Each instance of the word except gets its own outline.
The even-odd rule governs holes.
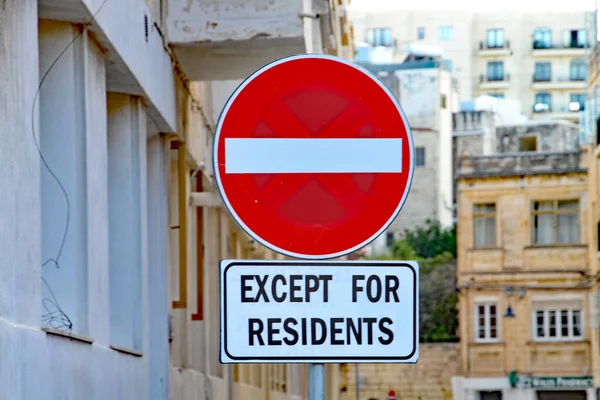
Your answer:
[[[310,302],[310,295],[319,291],[322,284],[323,286],[323,301],[328,302],[328,282],[332,280],[332,275],[290,275],[288,282],[285,276],[278,274],[271,279],[269,287],[270,291],[270,297],[267,294],[267,283],[269,275],[262,277],[259,275],[241,275],[241,288],[242,302],[259,302],[261,298],[265,302],[270,302],[271,297],[276,302],[282,303],[287,299],[289,291],[289,298],[290,302]],[[255,280],[257,284],[258,288],[255,298],[248,297],[248,293],[252,291],[252,287],[248,282]],[[304,288],[299,284],[304,279]]]
[[[330,318],[326,321],[320,318],[303,318],[299,320],[290,317],[283,320],[279,318],[268,318],[265,325],[262,319],[252,318],[248,319],[249,346],[261,345],[278,346],[285,344],[291,346],[301,343],[303,345],[321,345],[325,344],[336,345],[350,345],[354,339],[355,344],[364,344],[373,345],[376,336],[377,341],[385,346],[392,343],[394,335],[390,327],[393,323],[391,319],[386,317],[380,319],[374,318]],[[288,336],[282,337],[283,331]]]

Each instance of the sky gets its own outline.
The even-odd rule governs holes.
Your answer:
[[[412,9],[465,10],[471,10],[475,12],[488,12],[498,10],[541,11],[572,11],[595,10],[597,0],[504,0],[500,1],[482,0],[369,0],[352,0],[350,7],[357,10],[369,10]]]

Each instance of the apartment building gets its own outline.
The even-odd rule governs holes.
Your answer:
[[[457,82],[460,99],[464,101],[477,96],[486,95],[521,101],[523,113],[533,119],[562,119],[578,122],[585,103],[586,58],[591,44],[595,42],[594,14],[590,12],[564,12],[548,13],[516,12],[474,13],[466,11],[428,10],[400,10],[372,12],[353,10],[352,15],[357,42],[363,42],[365,46],[378,49],[374,54],[374,63],[382,58],[381,54],[387,54],[396,61],[402,61],[414,46],[430,45],[431,51],[453,61],[452,73]]]
[[[589,216],[586,224],[589,234],[589,267],[592,274],[597,277],[600,270],[600,134],[599,102],[600,86],[600,49],[597,44],[594,50],[589,62],[589,78],[588,82],[589,106],[586,115],[590,120],[586,128],[589,135],[589,147],[590,156],[588,170],[588,198]],[[600,351],[596,349],[596,358],[593,364],[593,376],[597,386],[600,381]],[[595,296],[600,296],[600,289],[596,278],[591,289]],[[600,322],[597,317],[592,320],[592,327],[597,330],[600,329]]]
[[[226,1],[145,0],[7,0],[0,3],[0,210],[0,344],[0,398],[15,399],[223,399],[306,399],[306,368],[301,365],[221,365],[218,359],[219,339],[218,260],[228,257],[276,258],[274,254],[257,245],[234,224],[218,197],[211,168],[212,138],[222,95],[217,80],[243,79],[265,63],[301,52],[323,52],[340,55],[352,47],[344,1],[314,2],[299,1],[245,2],[236,8]],[[339,389],[336,366],[327,366],[327,398],[335,399]]]
[[[406,229],[413,229],[418,226],[423,226],[427,219],[437,220],[444,226],[451,226],[453,222],[452,171],[451,153],[445,150],[451,148],[452,138],[451,126],[453,94],[450,75],[447,65],[442,61],[429,60],[409,61],[396,64],[363,64],[364,67],[381,80],[398,100],[408,120],[412,133],[415,152],[415,170],[410,192],[400,214],[385,232],[376,239],[368,248],[372,254],[383,254],[395,240],[399,239]]]
[[[514,126],[501,126],[489,129],[491,118],[486,111],[470,111],[457,114],[454,121],[460,123],[461,134],[456,136],[458,221],[457,249],[458,253],[457,282],[459,289],[460,354],[462,375],[453,379],[453,399],[596,399],[594,374],[598,350],[596,297],[592,289],[596,285],[589,261],[589,222],[592,217],[588,201],[587,159],[588,151],[578,145],[578,126],[565,121],[532,121]]]

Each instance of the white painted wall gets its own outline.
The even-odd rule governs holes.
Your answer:
[[[41,311],[39,295],[41,288],[41,249],[40,164],[32,130],[39,136],[37,112],[32,116],[32,107],[39,77],[38,70],[37,0],[21,0],[2,3],[6,6],[0,8],[0,138],[0,211],[0,290],[0,322],[39,326]],[[7,330],[0,328],[0,354],[8,356],[0,358],[0,371],[11,371],[11,358],[17,354],[14,349],[7,348]],[[0,398],[7,398],[5,388],[13,386],[19,369],[12,368],[13,372],[0,376]],[[15,51],[15,49],[29,49],[29,51]]]
[[[146,121],[145,111],[138,98],[123,94],[110,93],[108,97],[108,165],[109,220],[110,302],[111,344],[139,351],[142,349],[141,326],[142,321],[141,308],[141,278],[143,267],[142,230],[142,220],[146,216],[140,206],[142,199],[142,173],[146,167],[145,163]]]
[[[86,121],[89,109],[85,100],[87,96],[86,80],[88,65],[85,61],[88,51],[94,51],[92,43],[82,36],[64,54],[47,76],[40,91],[40,138],[41,150],[50,169],[42,167],[42,262],[46,264],[42,269],[42,274],[47,285],[43,286],[43,318],[50,316],[51,321],[44,321],[44,325],[67,330],[69,321],[64,322],[52,317],[62,309],[71,322],[73,332],[88,336],[87,281],[87,232]],[[40,53],[40,78],[44,75],[52,63],[79,32],[72,24],[52,21],[41,21],[39,25]],[[63,243],[63,237],[68,223],[68,230]]]
[[[440,105],[439,110],[438,156],[438,186],[437,209],[437,218],[443,227],[448,227],[452,226],[453,220],[453,188],[452,145],[452,85],[450,73],[439,69],[438,81],[440,96],[445,96],[446,102],[445,108]]]
[[[109,265],[107,123],[105,56],[98,46],[87,34],[80,37],[55,66],[44,84],[40,99],[39,113],[30,114],[39,77],[73,36],[73,27],[67,23],[42,22],[39,26],[40,52],[38,56],[37,0],[7,0],[0,8],[0,183],[0,254],[0,399],[165,399],[167,390],[168,358],[166,319],[165,272],[167,217],[148,220],[147,198],[152,209],[164,208],[166,193],[164,161],[160,150],[164,143],[159,135],[152,135],[151,165],[146,168],[146,141],[140,139],[139,193],[141,272],[142,358],[110,349],[109,324]],[[73,202],[64,269],[49,271],[55,294],[65,301],[60,305],[74,314],[74,322],[93,343],[86,343],[41,331],[42,297],[41,264],[60,236],[60,228],[65,221],[64,206],[47,176],[37,151],[31,129],[32,122],[41,139],[44,155],[69,192]],[[147,240],[152,240],[152,263],[149,259]],[[156,234],[148,235],[147,224],[157,229]],[[146,171],[152,196],[146,194]],[[143,268],[150,264],[153,276]],[[59,276],[68,272],[74,272],[73,276]],[[57,232],[49,228],[56,222]],[[148,304],[155,308],[150,316]]]
[[[148,291],[149,295],[148,308],[148,346],[151,350],[149,354],[149,391],[151,400],[167,399],[169,387],[169,358],[168,305],[168,275],[167,271],[168,263],[168,252],[165,245],[168,241],[168,233],[170,229],[168,222],[168,209],[167,140],[161,135],[150,133],[151,136],[147,144],[147,212],[148,226]]]

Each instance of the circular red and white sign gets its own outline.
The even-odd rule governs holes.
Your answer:
[[[216,182],[224,202],[232,216],[249,235],[268,248],[288,256],[309,259],[322,259],[342,256],[363,247],[383,232],[397,216],[408,194],[413,176],[413,140],[407,120],[398,102],[386,87],[364,69],[340,58],[323,55],[300,55],[281,59],[265,66],[246,79],[234,92],[224,107],[217,126],[213,157]]]

